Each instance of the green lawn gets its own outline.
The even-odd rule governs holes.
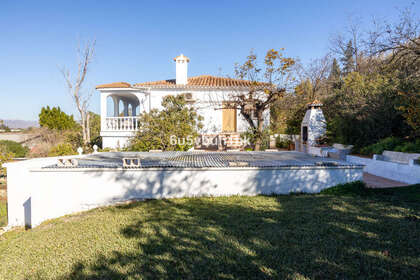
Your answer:
[[[365,190],[358,183],[332,189],[317,195],[264,196],[248,197],[242,196],[209,198],[154,200],[98,209],[50,221],[32,230],[27,231],[19,230],[10,232],[0,237],[0,279],[160,279],[164,278],[177,279],[239,279],[287,278],[292,279],[418,279],[420,272],[420,185],[405,188],[381,190]]]
[[[6,226],[7,222],[7,216],[6,201],[1,199],[0,200],[0,227]]]

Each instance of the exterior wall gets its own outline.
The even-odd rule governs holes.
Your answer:
[[[44,170],[39,167],[54,163],[58,158],[48,158],[7,164],[8,180],[8,201],[9,209],[8,214],[9,226],[36,226],[45,220],[97,207],[131,199],[152,198],[191,197],[207,195],[217,196],[232,195],[283,194],[301,191],[311,193],[316,193],[325,188],[338,184],[362,179],[362,169],[357,167],[291,167],[275,169],[240,168],[178,169],[88,169],[84,168],[56,169]]]
[[[121,148],[126,147],[129,143],[130,139],[135,136],[135,132],[127,131],[101,131],[100,136],[101,134],[102,140],[102,144],[103,148]]]
[[[102,136],[102,144],[103,148],[120,148],[127,147],[130,141],[131,137],[125,136]]]
[[[7,167],[7,180],[8,188],[7,193],[8,207],[7,211],[8,215],[8,223],[12,226],[18,226],[31,225],[31,215],[32,193],[37,191],[37,185],[32,183],[33,174],[30,170],[55,163],[57,162],[58,157],[51,157],[49,158],[41,158],[3,164],[3,167]],[[67,157],[59,157],[62,158],[77,158],[81,156],[69,156]]]
[[[196,101],[194,105],[200,115],[204,118],[203,122],[204,126],[200,133],[205,134],[222,133],[222,101],[229,92],[230,91],[214,90],[196,90],[174,89],[151,89],[150,93],[151,97],[151,109],[155,109],[162,110],[161,102],[163,97],[169,95],[174,95],[188,93],[192,93],[193,97]],[[245,132],[249,125],[237,110],[237,132]],[[268,109],[264,114],[264,125],[268,126],[270,122],[270,115]]]
[[[412,165],[404,164],[393,162],[378,160],[371,159],[347,155],[346,160],[351,163],[360,164],[365,165],[364,171],[374,175],[397,181],[402,182],[409,184],[420,184],[420,165]]]
[[[130,89],[110,89],[102,90],[101,95],[101,135],[103,138],[103,147],[117,148],[117,143],[127,143],[127,137],[122,135],[106,135],[105,122],[105,118],[111,115],[107,108],[107,100],[108,96],[118,95],[135,95],[139,101],[139,113],[148,112],[152,109],[162,110],[161,103],[164,96],[173,95],[188,93],[192,93],[193,97],[196,101],[193,106],[196,108],[198,113],[204,118],[203,123],[203,129],[198,133],[203,134],[215,134],[222,133],[222,102],[230,92],[217,89],[213,90],[210,89],[196,90],[176,88],[170,89],[140,89],[136,90]],[[237,110],[237,133],[245,132],[249,126],[245,119],[242,116]],[[270,113],[267,109],[264,113],[264,126],[268,127],[270,123]]]
[[[307,144],[311,145],[312,146],[316,144],[316,140],[321,137],[325,135],[326,131],[326,121],[322,111],[320,108],[312,108],[308,110],[307,110],[301,125],[301,139],[303,142],[303,128],[304,126],[308,127],[308,135]]]

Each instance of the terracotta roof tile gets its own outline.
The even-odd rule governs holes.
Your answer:
[[[129,83],[123,82],[113,82],[115,83],[104,84],[96,86],[96,89],[109,88],[131,88],[131,85]]]
[[[309,106],[322,106],[323,105],[322,102],[316,99],[314,101],[307,104]]]
[[[188,63],[190,60],[190,59],[182,54],[180,55],[179,55],[173,59],[175,61],[180,58],[181,59],[185,59]]]
[[[193,77],[188,78],[187,85],[177,85],[175,79],[163,80],[150,82],[146,82],[134,84],[134,87],[156,87],[163,88],[172,87],[176,88],[191,87],[218,87],[222,88],[231,87],[240,87],[261,86],[268,86],[268,83],[256,83],[251,81],[235,79],[223,77],[217,77],[209,75],[203,75],[199,76]]]

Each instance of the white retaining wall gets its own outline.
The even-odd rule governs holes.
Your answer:
[[[8,180],[8,218],[9,226],[21,226],[25,225],[33,227],[48,219],[59,217],[64,215],[86,210],[96,207],[136,198],[156,198],[189,197],[209,195],[216,196],[232,195],[285,194],[302,191],[311,193],[315,193],[325,188],[344,183],[362,179],[362,167],[294,167],[274,169],[240,168],[179,169],[100,169],[96,168],[54,169],[39,169],[43,166],[57,162],[57,158],[31,160],[7,164]]]
[[[409,184],[420,184],[420,165],[411,165],[379,160],[377,160],[355,156],[347,155],[346,157],[346,161],[352,163],[365,165],[364,171],[371,174],[393,180]]]

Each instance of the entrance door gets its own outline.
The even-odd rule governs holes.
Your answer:
[[[308,128],[307,126],[303,126],[302,133],[302,139],[303,143],[306,143],[308,140]]]
[[[226,108],[222,109],[222,131],[225,132],[236,132],[237,128],[237,118],[236,109],[235,109]]]

